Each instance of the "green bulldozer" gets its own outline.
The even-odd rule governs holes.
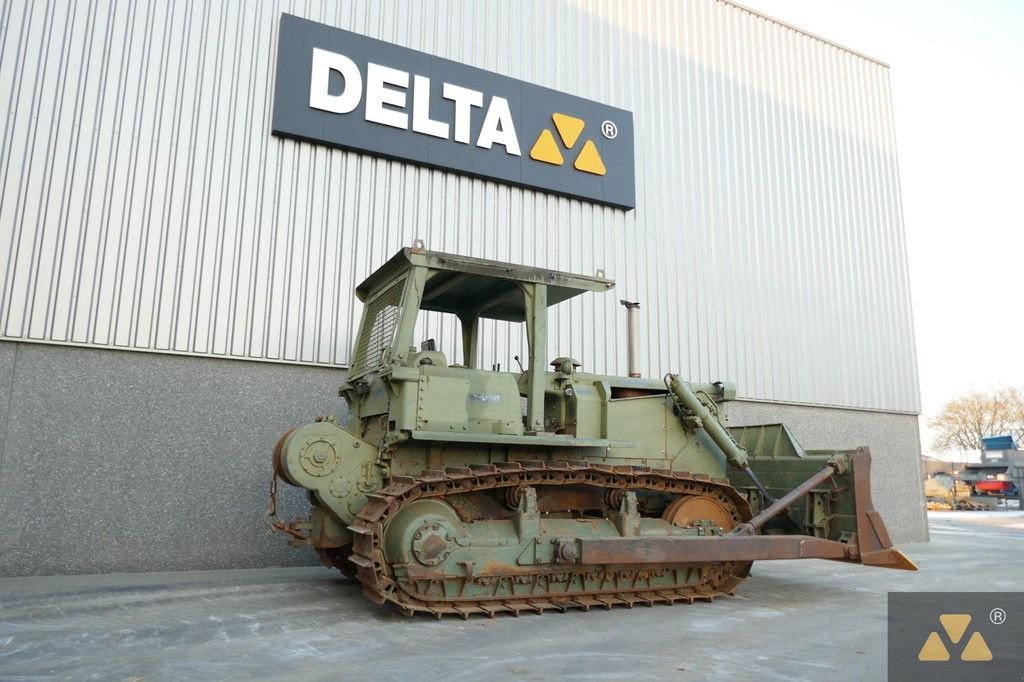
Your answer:
[[[629,377],[588,374],[574,358],[547,359],[548,308],[587,292],[607,291],[615,285],[611,280],[429,251],[419,242],[398,253],[356,288],[364,313],[341,394],[349,407],[344,421],[325,416],[285,433],[276,445],[268,522],[298,544],[311,544],[326,564],[359,581],[368,599],[396,606],[402,613],[462,616],[708,600],[732,593],[756,560],[818,558],[913,570],[917,567],[893,546],[870,496],[870,453],[866,450],[804,451],[782,423],[727,429],[719,406],[737,394],[730,383],[691,384],[670,373],[664,380],[643,378],[631,365]],[[513,373],[478,366],[481,320],[498,320],[524,324],[529,356]],[[461,358],[446,357],[433,340],[413,344],[420,311],[452,314],[461,330]],[[310,517],[287,523],[277,517],[277,479],[309,491]],[[638,305],[629,303],[631,323]]]

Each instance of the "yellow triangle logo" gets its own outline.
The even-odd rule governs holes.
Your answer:
[[[953,644],[958,644],[964,635],[971,622],[972,618],[970,614],[943,614],[938,618],[945,632]],[[975,630],[960,654],[961,661],[993,661],[993,655],[981,633]],[[938,632],[932,631],[925,642],[918,655],[918,661],[950,661],[950,655]]]
[[[549,129],[544,129],[533,146],[530,152],[530,157],[535,160],[555,165],[562,165],[564,162],[563,156],[559,150],[553,135]]]
[[[596,146],[592,140],[588,140],[583,147],[573,166],[578,170],[602,176],[606,174],[606,169]]]
[[[566,148],[571,149],[576,142],[585,125],[584,121],[578,118],[559,113],[553,113],[552,117],[559,134]]]
[[[960,657],[962,661],[990,661],[994,658],[992,653],[980,632],[975,631],[972,635],[969,640]]]
[[[971,615],[967,614],[944,614],[940,616],[939,620],[953,644],[958,644],[971,621]]]
[[[950,657],[937,632],[932,631],[929,635],[925,643],[918,654],[918,661],[948,661]]]

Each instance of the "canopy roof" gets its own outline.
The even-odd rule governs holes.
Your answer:
[[[602,277],[580,275],[551,270],[439,252],[404,248],[360,284],[355,291],[362,302],[416,267],[424,267],[430,271],[424,289],[420,309],[458,314],[476,314],[483,318],[521,322],[525,320],[524,298],[517,283],[524,282],[547,284],[547,304],[551,306],[588,291],[605,291],[614,287],[614,282]]]

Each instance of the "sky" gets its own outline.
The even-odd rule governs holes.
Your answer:
[[[738,0],[747,7],[889,64],[901,179],[922,400],[922,447],[930,455],[933,436],[926,423],[947,401],[965,392],[1008,386],[1024,387],[1024,60],[1024,0]]]

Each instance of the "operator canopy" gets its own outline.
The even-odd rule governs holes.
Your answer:
[[[614,287],[614,282],[602,277],[580,275],[502,262],[406,247],[399,251],[384,265],[372,274],[357,287],[356,294],[364,302],[374,294],[406,274],[414,267],[424,267],[432,271],[425,284],[420,309],[515,322],[524,322],[526,318],[525,300],[518,283],[525,282],[547,284],[547,303],[549,307],[588,291],[605,291]]]

